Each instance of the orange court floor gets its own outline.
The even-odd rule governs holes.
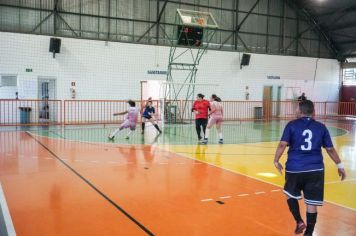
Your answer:
[[[86,139],[88,129],[96,137],[107,133],[109,128],[97,128],[85,127],[74,129],[78,133],[72,134],[70,129],[62,128],[49,130],[46,134],[35,130],[4,130],[0,132],[0,180],[15,230],[18,235],[44,236],[53,235],[203,235],[264,235],[268,236],[281,235],[294,235],[294,221],[288,210],[285,197],[282,192],[283,176],[278,175],[273,166],[273,158],[278,139],[254,139],[259,135],[270,136],[279,136],[282,129],[264,129],[265,125],[244,127],[240,124],[239,128],[244,130],[244,135],[251,135],[253,140],[226,136],[227,143],[223,145],[212,143],[204,146],[190,140],[190,144],[182,142],[174,142],[174,135],[182,137],[178,139],[187,141],[180,128],[165,131],[157,140],[146,136],[146,142],[125,142],[122,136],[117,137],[118,142],[110,143],[105,141]],[[354,123],[332,122],[329,126],[342,131],[334,131],[333,141],[343,160],[348,175],[346,181],[340,183],[334,164],[325,156],[326,175],[325,180],[325,205],[319,209],[318,220],[314,236],[351,236],[356,234],[356,136]],[[137,132],[132,140],[139,140],[141,135]],[[305,210],[304,204],[300,200],[303,217]],[[154,133],[154,129],[147,129],[148,133]],[[257,133],[250,133],[249,128],[253,129]],[[192,130],[187,126],[184,130]],[[195,138],[192,131],[191,139]]]

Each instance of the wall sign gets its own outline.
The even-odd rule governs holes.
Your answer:
[[[167,71],[153,70],[149,70],[148,69],[147,74],[151,74],[166,75],[167,73]]]

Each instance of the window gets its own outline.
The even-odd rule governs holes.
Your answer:
[[[348,68],[343,70],[343,85],[356,85],[356,68]]]
[[[0,81],[0,87],[16,87],[17,85],[17,76],[15,75],[0,75],[1,80]]]

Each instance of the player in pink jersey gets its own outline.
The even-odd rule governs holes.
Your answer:
[[[137,118],[138,120],[139,111],[136,107],[135,101],[129,100],[128,103],[130,106],[128,110],[123,112],[115,113],[113,114],[114,116],[127,114],[127,116],[125,120],[120,126],[120,127],[111,133],[108,137],[110,140],[114,140],[115,137],[118,132],[126,128],[129,128],[130,130],[126,137],[126,139],[130,139],[129,138],[132,133],[136,128]]]
[[[211,96],[210,103],[211,112],[210,110],[210,116],[206,130],[204,139],[202,143],[207,145],[209,136],[210,129],[214,124],[216,127],[219,139],[219,144],[223,144],[223,137],[221,127],[221,125],[223,121],[223,107],[221,103],[221,99],[214,94]]]

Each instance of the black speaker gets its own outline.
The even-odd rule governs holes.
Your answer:
[[[49,52],[60,53],[61,41],[61,39],[57,38],[50,38],[50,41]]]
[[[178,28],[178,45],[191,46],[195,46],[199,47],[202,43],[203,33],[203,28],[199,27],[185,26],[179,25]]]
[[[251,55],[249,54],[243,54],[242,57],[241,62],[241,66],[248,66],[250,62],[250,59]]]

